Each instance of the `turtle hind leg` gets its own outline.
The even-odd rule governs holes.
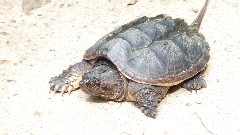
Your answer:
[[[142,112],[147,116],[152,118],[156,118],[157,113],[157,109],[158,103],[162,98],[164,98],[167,93],[169,87],[165,87],[153,86],[150,85],[133,82],[130,82],[128,85],[128,90],[129,90],[128,94],[129,100],[137,102]]]
[[[206,82],[203,75],[203,71],[199,73],[193,77],[189,79],[184,82],[183,83],[183,87],[189,91],[192,92],[192,90],[195,90],[196,91],[202,88],[206,88],[207,86]]]
[[[82,61],[73,65],[69,66],[70,67],[66,70],[63,70],[63,73],[58,76],[55,76],[51,78],[49,82],[50,86],[50,92],[53,91],[56,93],[57,92],[61,92],[59,93],[64,94],[66,92],[71,93],[71,91],[76,90],[78,87],[79,89],[79,82],[81,81],[82,77],[82,75],[86,72],[87,72],[92,69],[93,66],[89,63],[84,60],[82,60]]]

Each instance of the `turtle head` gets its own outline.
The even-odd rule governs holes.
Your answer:
[[[113,65],[110,65],[105,63],[102,63],[98,64],[90,71],[84,74],[81,81],[80,82],[80,89],[81,87],[83,91],[92,96],[98,96],[102,97],[106,99],[115,100],[122,99],[122,97],[126,94],[122,94],[124,93],[124,82],[117,70]]]

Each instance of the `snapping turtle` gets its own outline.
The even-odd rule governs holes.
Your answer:
[[[182,19],[174,19],[164,14],[149,18],[145,16],[128,23],[111,32],[99,40],[91,47],[86,51],[81,62],[72,65],[60,75],[51,78],[50,82],[50,91],[59,92],[62,94],[81,88],[85,92],[92,96],[97,96],[114,101],[133,101],[137,103],[144,114],[149,117],[155,118],[157,113],[157,105],[166,94],[170,86],[176,85],[182,82],[184,87],[188,89],[195,90],[206,87],[206,85],[201,72],[206,66],[209,59],[209,50],[210,48],[203,35],[198,32],[199,27],[207,6],[208,0],[206,0],[205,4],[197,17],[190,26]]]

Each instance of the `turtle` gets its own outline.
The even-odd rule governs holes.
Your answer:
[[[135,102],[143,113],[150,118],[156,118],[157,114],[158,105],[166,95],[171,86],[183,84],[182,86],[188,90],[198,90],[207,86],[203,76],[203,72],[210,58],[210,48],[203,34],[199,33],[199,28],[207,6],[208,0],[206,0],[202,8],[193,22],[189,25],[182,19],[178,18],[174,19],[170,16],[163,14],[158,15],[154,17],[148,17],[144,16],[132,21],[117,28],[100,39],[92,46],[86,50],[81,61],[73,65],[71,65],[59,75],[51,78],[49,82],[51,92],[65,94],[80,89],[89,95],[95,97],[100,97],[108,101],[124,101]]]

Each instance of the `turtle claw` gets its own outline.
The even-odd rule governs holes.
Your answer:
[[[60,85],[56,85],[53,90],[55,94],[56,93],[57,93],[60,88]]]
[[[62,96],[63,96],[63,95],[65,92],[67,86],[63,85],[59,90]]]
[[[54,93],[61,93],[62,97],[64,94],[65,93],[69,93],[70,96],[71,91],[75,90],[74,89],[73,86],[72,86],[66,82],[69,82],[66,80],[65,82],[64,80],[60,78],[55,76],[56,77],[52,77],[49,82],[50,86],[50,90],[49,92],[50,94],[53,90]]]
[[[156,118],[157,112],[157,107],[151,107],[153,108],[146,107],[142,107],[140,108],[143,113],[148,117],[152,118]]]
[[[73,89],[72,85],[71,87],[70,85],[67,89],[68,94],[70,95]]]

